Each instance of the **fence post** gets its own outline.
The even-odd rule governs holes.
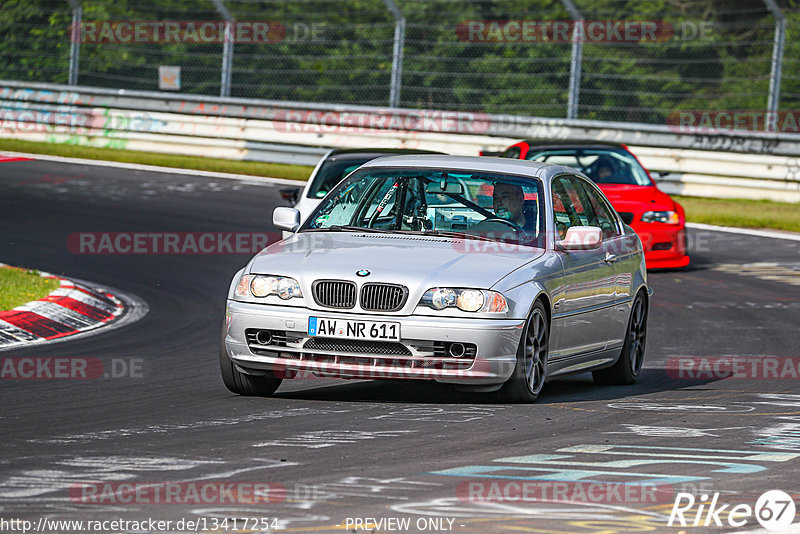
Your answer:
[[[222,0],[211,0],[218,12],[226,22],[225,26],[223,48],[221,71],[221,78],[220,97],[230,97],[233,60],[234,31],[233,26],[234,19]]]
[[[775,31],[771,66],[770,81],[767,111],[771,114],[776,114],[779,106],[781,78],[782,64],[784,52],[785,33],[786,25],[786,18],[774,0],[763,0],[775,18]],[[769,125],[775,125],[774,121],[765,121],[765,129],[769,129]]]
[[[581,74],[582,70],[583,26],[583,16],[571,0],[561,0],[562,4],[569,13],[574,23],[571,54],[569,87],[567,113],[567,119],[577,119],[578,113]]]
[[[392,67],[390,93],[390,107],[399,107],[402,78],[403,52],[405,37],[405,30],[406,20],[402,13],[393,0],[383,0],[387,7],[392,13],[395,20],[395,24]]]
[[[81,34],[82,12],[82,7],[79,0],[68,0],[72,10],[72,23],[70,35],[71,42],[70,47],[69,69],[68,80],[68,85],[77,85],[78,81],[79,61]]]

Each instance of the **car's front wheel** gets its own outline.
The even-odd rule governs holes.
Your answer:
[[[233,363],[228,354],[225,345],[225,329],[223,326],[222,338],[220,344],[220,368],[223,381],[228,390],[233,393],[245,396],[270,396],[274,394],[282,382],[281,378],[277,378],[269,371],[264,375],[250,375],[240,372]]]
[[[643,292],[639,292],[634,300],[631,311],[623,347],[619,358],[615,365],[609,368],[593,372],[593,380],[600,385],[629,385],[635,383],[641,372],[645,351],[647,327],[648,305]]]
[[[528,319],[518,348],[515,368],[512,375],[499,391],[500,400],[505,402],[522,403],[527,403],[535,401],[541,392],[547,377],[547,362],[548,358],[550,326],[544,305],[541,301],[537,301]]]

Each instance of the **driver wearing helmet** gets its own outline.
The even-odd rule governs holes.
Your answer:
[[[603,155],[597,158],[597,159],[592,166],[593,167],[592,176],[591,176],[596,183],[601,183],[615,174],[615,165],[613,161],[610,157]]]

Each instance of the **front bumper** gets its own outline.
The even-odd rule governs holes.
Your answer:
[[[644,250],[647,269],[664,268],[679,268],[687,266],[690,260],[686,250],[686,232],[684,226],[664,225],[657,223],[642,223],[632,227],[640,237]]]
[[[430,379],[445,383],[480,386],[504,383],[510,376],[516,363],[516,354],[525,321],[518,319],[484,319],[358,314],[311,310],[303,308],[244,303],[228,300],[226,314],[227,331],[224,342],[229,357],[244,372],[270,371],[277,376],[287,378],[313,378],[324,377],[378,379]],[[383,342],[349,343],[338,339],[307,336],[309,316],[347,320],[400,322],[400,343]],[[474,351],[455,359],[442,349],[450,343],[459,343],[474,347]],[[244,334],[259,329],[276,332],[269,344],[263,344]],[[307,345],[312,338],[314,347]]]

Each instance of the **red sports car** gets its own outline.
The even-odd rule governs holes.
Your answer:
[[[598,184],[625,222],[631,226],[641,238],[645,251],[647,268],[681,268],[689,264],[690,260],[686,250],[685,216],[683,208],[668,195],[657,188],[648,172],[625,145],[605,142],[601,143],[522,141],[513,145],[498,155],[509,158],[531,160],[565,165],[578,169]]]

